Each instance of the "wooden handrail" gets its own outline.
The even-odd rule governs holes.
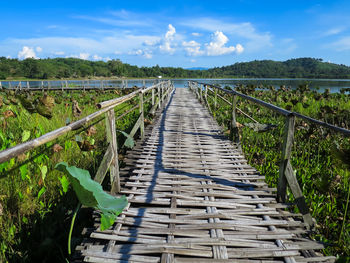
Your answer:
[[[318,120],[312,118],[308,116],[295,112],[286,110],[282,108],[277,106],[247,95],[238,92],[233,90],[227,90],[217,86],[211,84],[201,83],[193,81],[194,82],[200,84],[209,86],[222,91],[229,94],[238,95],[238,96],[258,104],[270,109],[282,115],[286,116],[293,115],[299,118],[303,119],[307,121],[330,129],[343,134],[346,136],[350,136],[350,130],[343,128]]]

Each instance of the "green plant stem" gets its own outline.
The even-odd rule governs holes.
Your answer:
[[[344,216],[342,224],[341,232],[340,233],[338,242],[342,241],[341,240],[341,239],[345,225],[347,213],[349,204],[350,196],[350,183],[348,183],[348,191],[346,205],[345,209]]]
[[[81,206],[81,203],[79,202],[74,212],[71,223],[70,228],[68,239],[68,254],[71,255],[71,237],[74,225],[74,224],[76,217],[77,214]]]

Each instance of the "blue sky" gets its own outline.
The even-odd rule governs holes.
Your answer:
[[[306,57],[320,58],[335,63],[350,65],[350,1],[298,1],[255,1],[251,0],[231,1],[199,1],[195,0],[187,1],[111,1],[107,0],[81,1],[7,1],[1,0],[0,56],[23,59],[29,57],[39,58],[70,57],[78,57],[83,59],[96,60],[120,59],[124,62],[140,66],[152,66],[157,64],[161,66],[200,67],[210,67],[228,65],[238,62],[267,59],[284,61],[291,58]]]

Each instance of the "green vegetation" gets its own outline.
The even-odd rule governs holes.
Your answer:
[[[107,62],[99,61],[91,61],[72,58],[36,59],[29,58],[22,61],[15,59],[8,59],[4,57],[0,57],[0,79],[16,79],[20,78],[37,79],[87,78],[106,77],[153,78],[160,75],[166,78],[235,78],[239,77],[258,78],[333,78],[337,79],[344,78],[350,78],[350,67],[343,65],[339,65],[322,61],[321,59],[305,58],[293,59],[282,62],[269,60],[256,61],[240,63],[236,63],[230,66],[218,67],[206,70],[188,70],[181,68],[152,66],[154,67],[139,67],[130,65],[119,60],[112,60]]]
[[[107,147],[104,115],[82,128],[66,134],[55,140],[1,164],[0,166],[0,262],[65,262],[68,256],[66,245],[71,220],[78,201],[71,187],[67,176],[54,169],[56,164],[64,161],[81,168],[89,171],[91,175],[95,175]],[[0,90],[0,151],[29,140],[39,137],[44,134],[88,115],[97,110],[96,103],[127,94],[134,89],[103,91],[99,90],[86,92],[80,91],[52,92],[32,92]],[[90,212],[89,208],[82,208],[78,214],[73,234],[72,243],[73,247],[81,242],[79,237],[83,227],[92,227]],[[116,121],[116,129],[129,133],[139,116],[139,110],[137,109],[124,117]],[[138,104],[138,96],[131,100],[116,107],[114,113],[118,116]],[[117,140],[119,145],[123,145],[125,141],[124,133],[118,133]],[[102,185],[106,191],[111,187],[107,178]],[[121,163],[126,149],[119,149],[119,159]],[[149,110],[151,103],[145,103],[145,111]]]
[[[291,162],[307,202],[310,206],[312,216],[317,220],[316,231],[312,236],[326,245],[324,252],[327,255],[336,255],[344,259],[350,257],[350,215],[349,211],[350,177],[350,139],[328,129],[311,124],[297,118],[296,123],[296,130]],[[285,118],[272,111],[242,99],[238,99],[238,107],[261,124],[266,124],[264,129],[259,129],[260,125],[253,125],[252,120],[238,113],[237,120],[242,126],[240,132],[242,147],[248,161],[252,165],[266,177],[268,184],[272,187],[276,187],[279,174],[280,152],[283,138]],[[350,95],[342,94],[330,94],[328,90],[321,94],[310,90],[305,86],[301,86],[296,90],[287,90],[284,86],[277,91],[270,87],[261,87],[257,90],[255,86],[238,86],[236,90],[287,109],[345,128],[350,129]],[[219,98],[217,108],[214,107],[214,96],[208,96],[208,101],[216,119],[226,130],[230,126],[231,106]],[[289,191],[290,202],[294,200]],[[222,94],[226,99],[230,100],[228,95]]]

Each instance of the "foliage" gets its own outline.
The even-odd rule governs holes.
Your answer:
[[[63,161],[67,161],[78,167],[88,170],[91,174],[95,174],[107,148],[105,124],[103,116],[87,126],[69,133],[55,140],[10,160],[0,164],[0,234],[0,262],[63,262],[67,256],[65,245],[69,230],[66,226],[72,218],[72,212],[77,204],[74,192],[69,189],[69,178],[53,168],[56,164]],[[95,112],[97,103],[103,101],[127,94],[134,89],[104,91],[48,91],[46,95],[54,98],[51,120],[35,111],[18,97],[23,97],[38,104],[44,95],[41,91],[33,92],[7,92],[0,89],[0,98],[4,98],[5,103],[0,106],[0,151],[26,141],[34,139],[48,132]],[[137,110],[116,121],[116,129],[129,133],[139,116]],[[78,218],[72,240],[73,245],[80,243],[78,237],[84,227],[92,226],[88,219],[92,216],[86,215]],[[138,96],[114,109],[117,117],[138,103]],[[74,117],[72,109],[73,101],[77,101],[82,112],[80,117]],[[117,139],[118,145],[124,145],[125,135],[118,134]],[[126,149],[119,149],[119,159],[121,162]],[[109,180],[105,180],[104,187],[109,187]],[[87,209],[82,209],[79,213],[87,213]],[[150,109],[149,103],[145,103],[145,108]]]

